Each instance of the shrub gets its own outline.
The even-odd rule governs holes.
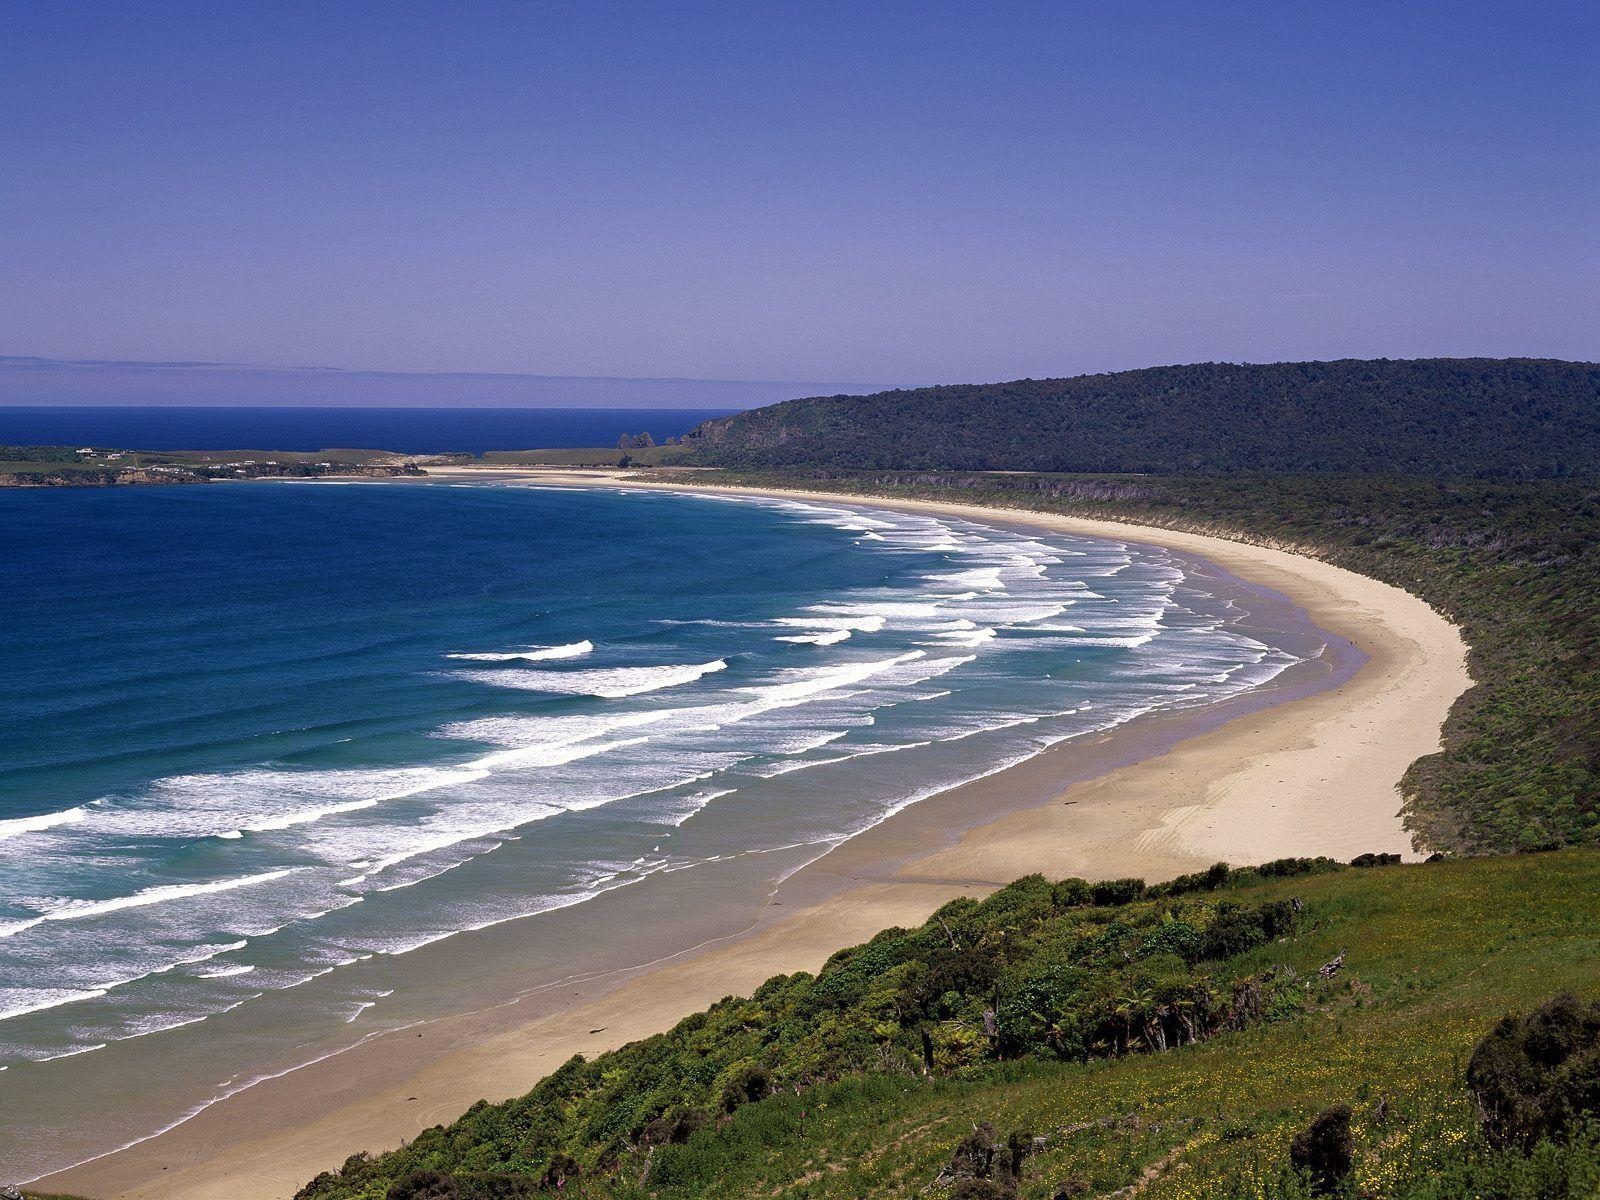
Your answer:
[[[994,1173],[1000,1149],[997,1132],[991,1124],[984,1122],[979,1124],[958,1144],[945,1173],[955,1179],[970,1178],[987,1179]]]
[[[720,1097],[723,1110],[730,1113],[743,1104],[763,1100],[771,1091],[771,1077],[767,1068],[752,1060],[745,1059],[734,1063],[724,1072],[721,1080]]]
[[[1061,910],[1084,905],[1091,902],[1092,890],[1089,884],[1081,878],[1072,877],[1054,884],[1052,899],[1056,907]]]
[[[1145,941],[1144,950],[1149,954],[1173,953],[1189,963],[1200,959],[1204,940],[1202,935],[1193,925],[1181,919],[1174,919],[1163,922]]]
[[[1368,852],[1357,856],[1351,860],[1351,867],[1362,868],[1391,865],[1398,865],[1401,861],[1401,856],[1396,853],[1378,853]]]
[[[460,1192],[455,1180],[451,1175],[431,1170],[417,1170],[397,1179],[386,1194],[386,1200],[458,1200]]]
[[[534,1195],[533,1181],[523,1176],[501,1173],[460,1175],[456,1177],[461,1200],[527,1200]]]
[[[1231,902],[1224,902],[1218,909],[1214,920],[1201,937],[1197,959],[1214,960],[1229,958],[1254,948],[1268,939],[1258,910],[1240,906]]]
[[[1101,907],[1124,905],[1139,899],[1145,891],[1145,885],[1143,879],[1123,878],[1101,882],[1091,885],[1091,898],[1094,905]]]
[[[648,1145],[679,1144],[688,1141],[690,1137],[707,1123],[705,1115],[693,1108],[669,1113],[649,1122],[645,1127],[642,1137],[643,1142]]]
[[[1467,1067],[1466,1083],[1474,1098],[1486,1140],[1494,1147],[1530,1150],[1541,1140],[1562,1141],[1584,1116],[1600,1115],[1600,1003],[1585,1003],[1570,995],[1561,995],[1524,1017],[1505,1016],[1474,1050]]]
[[[949,1200],[1015,1200],[1023,1161],[1033,1153],[1035,1138],[1029,1131],[1014,1131],[1002,1141],[993,1125],[983,1121],[958,1144],[941,1178],[950,1182]]]
[[[1214,891],[1227,885],[1233,873],[1226,862],[1220,862],[1205,871],[1175,877],[1164,884],[1156,885],[1147,890],[1151,896],[1174,896],[1203,891]]]
[[[1289,857],[1270,861],[1254,868],[1255,873],[1265,878],[1275,878],[1292,877],[1340,869],[1340,864],[1326,857],[1308,858]]]
[[[1340,1104],[1321,1111],[1306,1129],[1295,1135],[1290,1145],[1290,1161],[1296,1169],[1308,1174],[1313,1195],[1327,1195],[1333,1193],[1351,1169],[1353,1160],[1352,1111],[1348,1104]]]
[[[547,1189],[554,1189],[562,1187],[567,1179],[581,1174],[581,1165],[568,1154],[558,1152],[554,1155],[540,1179],[540,1187]]]

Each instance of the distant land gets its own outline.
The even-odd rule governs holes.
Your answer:
[[[256,451],[252,450],[142,452],[137,450],[82,447],[0,445],[0,488],[33,487],[45,488],[197,483],[242,479],[347,476],[385,477],[424,474],[421,464],[437,459],[419,459],[380,451],[357,449],[330,449],[313,452]]]
[[[988,470],[1133,473],[1336,472],[1543,478],[1600,473],[1600,365],[1556,360],[1472,358],[1166,366],[1108,374],[805,398],[706,422],[686,439],[705,465],[769,468],[803,466],[881,470]]]
[[[0,355],[0,406],[113,406],[136,405],[301,407],[338,406],[364,407],[593,408],[676,408],[741,409],[825,391],[862,390],[859,385],[841,383],[564,376],[492,373],[425,373],[309,367],[265,367],[234,363],[98,361]]]
[[[364,447],[406,454],[467,453],[603,446],[616,450],[622,435],[651,434],[657,443],[676,439],[710,419],[736,411],[728,408],[555,408],[379,407],[371,406],[307,407],[228,406],[213,405],[81,406],[0,406],[0,446],[234,452],[243,448],[314,453],[329,447]]]

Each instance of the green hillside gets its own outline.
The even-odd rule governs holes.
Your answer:
[[[1389,472],[1434,476],[1548,477],[1600,473],[1600,365],[1529,359],[1432,359],[1172,366],[1072,378],[961,385],[793,400],[705,423],[685,439],[702,464],[749,467],[824,465],[865,469],[937,469],[1105,472]]]
[[[1561,990],[1600,991],[1600,852],[1572,851],[1362,869],[1294,860],[1253,871],[1215,871],[1159,888],[1024,879],[981,902],[955,900],[917,930],[893,930],[833,957],[817,976],[775,977],[748,999],[727,999],[669,1031],[589,1061],[574,1059],[517,1101],[476,1106],[461,1119],[377,1159],[361,1155],[303,1188],[300,1200],[509,1197],[551,1193],[623,1198],[937,1196],[963,1199],[1108,1195],[1131,1186],[1143,1197],[1303,1197],[1312,1193],[1290,1164],[1289,1142],[1320,1109],[1351,1105],[1354,1163],[1341,1194],[1424,1198],[1592,1196],[1600,1180],[1599,1143],[1581,1133],[1532,1154],[1490,1147],[1462,1078],[1472,1048],[1505,1012],[1530,1010]],[[1324,980],[1318,970],[1342,954],[1340,969]]]

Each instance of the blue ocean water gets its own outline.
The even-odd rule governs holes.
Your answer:
[[[378,449],[404,453],[482,453],[489,450],[613,446],[621,433],[650,432],[657,441],[684,434],[703,421],[732,411],[727,409],[341,408],[313,408],[134,406],[122,407],[0,406],[0,445],[65,445],[154,450],[254,449],[308,451],[330,448]]]
[[[664,873],[781,849],[797,864],[936,792],[1152,710],[1208,704],[1250,690],[1322,648],[1303,632],[1272,638],[1245,623],[1236,587],[1158,549],[847,505],[509,484],[324,483],[0,493],[0,658],[7,666],[0,721],[0,1066],[42,1098],[54,1077],[137,1040],[151,1051],[295,996],[295,1029],[354,1039],[383,1028],[400,998],[373,986],[361,969],[459,933],[580,903]],[[60,1167],[50,1130],[13,1126],[0,1159]],[[285,1024],[271,1038],[272,1067],[293,1063],[297,1044]]]

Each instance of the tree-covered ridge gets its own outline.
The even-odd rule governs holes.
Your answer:
[[[1414,592],[1463,627],[1474,685],[1456,704],[1444,728],[1444,751],[1415,763],[1404,781],[1409,826],[1425,848],[1461,853],[1486,853],[1560,844],[1600,844],[1600,480],[1493,481],[1321,475],[1128,477],[1009,474],[848,472],[816,469],[804,471],[697,474],[692,481],[811,489],[961,502],[1143,523],[1299,550]]]
[[[1205,363],[1068,378],[950,386],[794,400],[707,422],[685,439],[703,464],[744,467],[812,466],[912,470],[932,469],[1100,472],[1368,472],[1444,476],[1550,477],[1600,474],[1600,365],[1533,359],[1428,359],[1252,364]]]
[[[1575,851],[1359,870],[1300,860],[1251,871],[1215,870],[1159,888],[1026,878],[981,902],[956,901],[917,930],[892,930],[833,957],[818,974],[775,977],[749,998],[729,998],[664,1033],[587,1061],[577,1057],[516,1101],[476,1105],[458,1121],[379,1158],[358,1155],[307,1185],[301,1200],[482,1200],[549,1195],[676,1200],[906,1196],[992,1200],[1109,1196],[1133,1185],[1144,1200],[1214,1197],[1303,1200],[1327,1155],[1297,1170],[1294,1149],[1318,1114],[1347,1105],[1347,1157],[1334,1195],[1439,1200],[1589,1198],[1600,1179],[1600,1138],[1582,1127],[1599,1048],[1584,1025],[1548,1096],[1515,1058],[1540,1027],[1494,1025],[1506,1011],[1529,1012],[1564,990],[1594,996],[1600,854]],[[1484,1126],[1476,1097],[1509,1095],[1518,1097],[1520,1141]],[[1494,1029],[1489,1057],[1472,1051]]]

